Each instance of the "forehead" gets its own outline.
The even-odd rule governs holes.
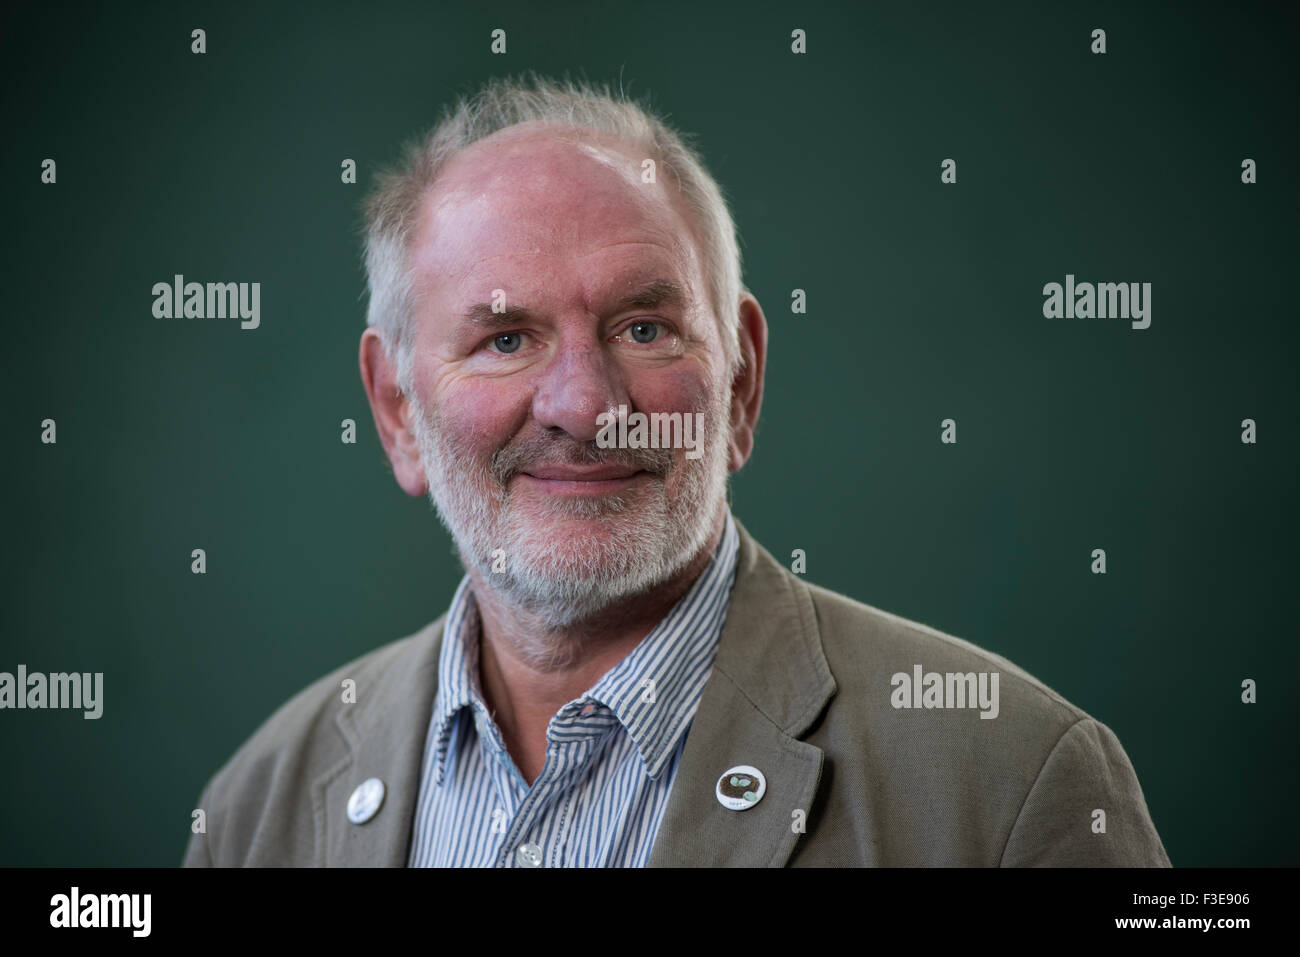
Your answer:
[[[631,142],[592,132],[532,123],[513,127],[471,145],[450,160],[433,187],[422,198],[410,253],[417,290],[451,295],[481,293],[480,286],[545,279],[551,286],[571,279],[593,286],[641,274],[673,272],[680,283],[693,287],[700,277],[697,241],[685,204],[665,170],[655,169],[655,183],[643,182],[644,152]]]

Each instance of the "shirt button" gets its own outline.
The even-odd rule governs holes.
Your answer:
[[[542,850],[538,845],[527,843],[522,845],[517,849],[516,857],[518,863],[520,867],[534,868],[542,866]]]

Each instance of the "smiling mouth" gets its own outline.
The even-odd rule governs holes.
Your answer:
[[[596,495],[619,491],[628,488],[650,473],[645,471],[613,466],[586,468],[567,466],[537,466],[518,473],[517,479],[550,494]]]
[[[558,465],[538,465],[522,470],[522,474],[541,480],[593,482],[608,481],[632,477],[642,471],[625,466],[608,465],[592,466]]]

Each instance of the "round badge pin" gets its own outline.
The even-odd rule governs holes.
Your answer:
[[[379,778],[370,778],[365,781],[354,790],[349,799],[346,807],[348,819],[355,824],[364,824],[374,817],[383,802],[385,793],[385,786]]]
[[[758,803],[766,792],[766,782],[762,772],[751,766],[743,765],[731,768],[722,774],[716,785],[716,795],[720,804],[728,809],[738,811],[746,810]]]

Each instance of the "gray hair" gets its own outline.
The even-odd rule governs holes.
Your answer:
[[[738,302],[742,292],[741,257],[734,223],[722,191],[685,135],[674,130],[642,106],[604,86],[553,80],[529,74],[527,79],[493,78],[473,96],[460,98],[428,133],[408,143],[398,164],[378,174],[377,185],[365,201],[365,260],[369,293],[367,325],[378,328],[390,361],[396,362],[398,385],[409,396],[412,388],[413,298],[408,249],[418,218],[419,203],[452,157],[477,141],[521,123],[542,121],[613,135],[632,142],[673,174],[679,193],[693,213],[712,304],[719,321],[730,376],[740,370]]]

